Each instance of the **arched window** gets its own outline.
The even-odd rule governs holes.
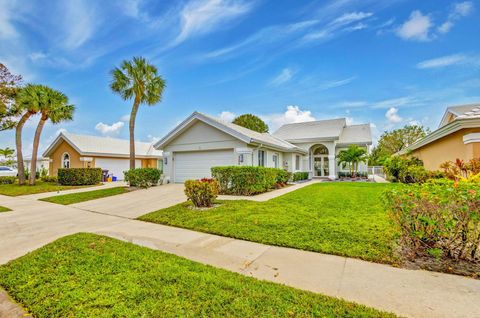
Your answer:
[[[62,156],[62,167],[65,168],[70,168],[70,157],[68,153],[64,153]]]
[[[323,145],[319,145],[314,151],[314,155],[327,155],[329,154],[328,149],[327,147]]]

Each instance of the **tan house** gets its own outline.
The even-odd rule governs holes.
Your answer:
[[[62,132],[58,136],[47,149],[42,156],[49,158],[49,174],[55,176],[60,168],[69,168],[98,167],[108,171],[109,175],[117,178],[117,180],[123,180],[123,172],[129,169],[129,140],[85,135],[78,135]],[[141,168],[150,167],[161,168],[162,162],[162,152],[154,149],[152,143],[139,142],[135,142],[136,162],[136,167]]]
[[[401,152],[403,154],[410,152],[414,156],[422,160],[426,169],[431,170],[438,170],[441,164],[447,161],[453,161],[459,159],[467,161],[473,158],[480,158],[480,104],[465,105],[448,107],[441,121],[439,128],[428,135],[424,138],[410,146]]]

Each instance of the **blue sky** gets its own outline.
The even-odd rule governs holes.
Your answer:
[[[413,123],[435,128],[447,105],[480,102],[480,3],[476,1],[445,1],[441,0],[401,1],[338,0],[334,1],[247,0],[127,1],[101,0],[38,1],[22,0],[0,0],[0,60],[13,71],[24,76],[26,82],[46,84],[67,94],[76,108],[75,121],[45,128],[41,148],[45,148],[58,132],[64,129],[73,133],[103,135],[128,138],[127,120],[132,101],[124,101],[109,90],[110,70],[124,59],[142,55],[156,65],[167,83],[162,102],[153,107],[142,106],[138,116],[136,132],[138,139],[148,141],[161,137],[194,110],[229,119],[235,114],[254,113],[264,118],[273,130],[283,123],[340,117],[346,117],[349,123],[371,123],[375,137],[385,130]],[[29,149],[38,117],[28,123],[25,132],[25,149]],[[14,145],[13,132],[1,132],[0,147]]]

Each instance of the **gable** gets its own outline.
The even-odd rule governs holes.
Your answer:
[[[168,145],[183,145],[201,143],[211,143],[227,141],[237,141],[238,139],[216,128],[201,121],[197,121],[190,126],[168,143]]]

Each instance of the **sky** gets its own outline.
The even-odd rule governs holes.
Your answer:
[[[285,123],[345,117],[349,124],[370,123],[375,140],[384,131],[415,123],[435,130],[447,106],[480,102],[480,1],[408,0],[373,1],[369,0],[297,0],[187,0],[183,1],[125,0],[72,0],[66,1],[0,0],[0,60],[13,72],[22,75],[25,83],[45,84],[66,94],[77,109],[73,121],[56,125],[46,124],[39,149],[44,150],[60,131],[73,133],[128,138],[128,120],[132,101],[124,101],[110,90],[111,70],[126,59],[141,55],[157,67],[166,84],[162,101],[154,106],[141,105],[136,122],[136,138],[143,141],[155,141],[162,137],[195,110],[228,120],[243,113],[253,113],[265,120],[272,132]],[[25,151],[30,151],[34,131],[39,118],[35,117],[27,123],[24,133]],[[14,133],[0,131],[0,148],[14,145]]]

